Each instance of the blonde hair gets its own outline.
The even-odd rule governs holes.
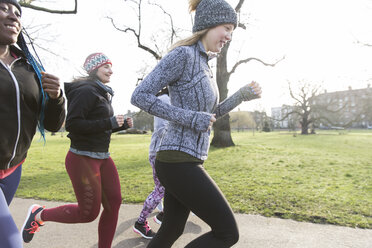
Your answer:
[[[198,41],[202,39],[202,38],[209,30],[210,29],[205,29],[194,33],[190,36],[186,38],[176,42],[177,43],[173,44],[169,50],[169,52],[176,48],[180,46],[189,46],[193,45],[198,42]]]
[[[180,46],[189,46],[193,45],[203,38],[202,37],[210,30],[208,29],[203,29],[205,30],[201,30],[194,33],[190,36],[177,42],[171,46],[168,52],[169,52],[176,48]],[[190,12],[195,11],[201,0],[189,0],[189,10]]]
[[[190,12],[195,11],[197,7],[201,1],[202,0],[189,0],[189,10]]]

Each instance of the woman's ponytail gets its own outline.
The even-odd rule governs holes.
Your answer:
[[[202,0],[189,0],[189,10],[190,12],[195,11],[197,7],[201,1]]]

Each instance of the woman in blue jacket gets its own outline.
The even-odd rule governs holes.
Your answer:
[[[135,105],[149,113],[169,121],[168,127],[162,139],[156,157],[155,168],[161,183],[165,188],[164,207],[164,215],[162,225],[147,247],[165,248],[171,247],[182,233],[190,211],[194,213],[209,225],[212,230],[189,243],[186,248],[214,247],[230,247],[238,241],[239,234],[237,225],[232,211],[226,199],[213,180],[204,169],[202,164],[207,159],[211,126],[216,120],[232,110],[242,102],[259,98],[261,94],[261,88],[257,83],[253,82],[243,87],[230,97],[219,103],[218,88],[208,64],[209,53],[219,53],[224,45],[231,40],[231,35],[237,24],[237,15],[233,8],[223,0],[190,0],[190,10],[195,10],[195,17],[192,36],[175,44],[173,48],[158,64],[153,70],[134,91],[131,101]],[[155,97],[156,93],[166,85],[169,89],[171,104],[166,104]]]

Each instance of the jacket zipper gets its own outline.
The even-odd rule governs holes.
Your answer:
[[[10,168],[10,165],[14,158],[16,154],[16,150],[18,145],[20,134],[20,127],[21,123],[20,119],[21,115],[20,106],[20,93],[19,86],[18,82],[13,73],[11,70],[11,68],[7,66],[0,60],[0,62],[6,69],[10,75],[13,81],[14,85],[16,89],[16,93],[17,111],[17,121],[18,125],[17,130],[17,136],[12,156],[9,162],[8,163],[7,168]],[[16,60],[11,64],[12,66],[13,64]]]

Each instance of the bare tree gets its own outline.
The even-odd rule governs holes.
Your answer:
[[[38,25],[28,24],[23,31],[24,32],[26,33],[28,38],[28,42],[32,44],[32,45],[41,49],[57,57],[61,57],[64,60],[69,60],[60,55],[55,53],[44,46],[40,45],[41,44],[37,41],[50,42],[54,42],[56,38],[57,37],[52,37],[49,33],[48,35],[48,39],[44,38],[46,37],[45,35],[42,39],[39,35],[41,32],[50,26],[50,24],[44,24]],[[74,0],[74,9],[72,10],[55,10],[42,7],[34,5],[34,3],[38,1],[36,0],[20,0],[19,3],[22,7],[32,9],[36,11],[44,12],[54,14],[77,14],[77,7],[78,1]]]
[[[285,111],[288,113],[282,118],[286,118],[291,115],[297,116],[299,117],[299,121],[301,125],[301,134],[308,134],[309,126],[314,123],[315,119],[314,120],[313,109],[311,104],[311,100],[319,93],[320,87],[316,86],[312,87],[310,84],[304,83],[300,88],[298,93],[296,94],[293,90],[290,83],[288,83],[289,91],[291,97],[295,102],[294,106],[289,110]]]
[[[311,133],[315,133],[314,128],[321,123],[327,126],[331,127],[336,125],[343,128],[350,127],[352,123],[359,120],[361,115],[360,111],[350,116],[350,111],[346,111],[350,104],[348,101],[340,101],[340,98],[333,94],[320,94],[321,88],[320,86],[312,85],[308,83],[302,83],[296,91],[292,88],[290,81],[288,83],[289,93],[294,102],[293,106],[285,105],[283,107],[283,112],[286,114],[280,119],[274,119],[274,121],[282,121],[290,117],[293,119],[297,119],[301,126],[301,134],[308,135],[311,129]]]
[[[257,130],[258,130],[262,131],[265,123],[269,118],[266,113],[265,111],[259,111],[257,110],[253,112],[253,117],[255,121]]]
[[[119,26],[112,17],[107,16],[106,18],[110,20],[114,28],[120,32],[132,34],[136,40],[138,48],[146,52],[152,56],[157,62],[161,59],[166,51],[166,49],[172,45],[174,41],[174,39],[178,37],[179,30],[175,27],[172,15],[167,11],[159,4],[154,2],[149,1],[144,3],[144,0],[124,0],[124,2],[131,4],[136,13],[137,19],[137,27],[131,27],[124,25],[120,28]],[[165,41],[158,41],[153,32],[151,39],[149,38],[150,42],[148,41],[146,42],[142,31],[144,24],[144,18],[143,9],[147,5],[154,6],[162,12],[165,17],[162,19],[168,20],[168,26]],[[142,81],[144,77],[148,72],[148,66],[144,66],[144,68],[142,68],[138,71],[139,75],[137,82],[138,85]]]
[[[55,14],[76,14],[77,12],[77,5],[78,1],[76,0],[74,0],[75,4],[75,6],[73,10],[55,10],[42,7],[34,5],[33,2],[35,2],[35,0],[22,0],[18,3],[23,7],[33,9],[33,10],[45,12]]]
[[[153,46],[143,44],[142,38],[143,16],[142,10],[143,8],[143,0],[124,0],[125,2],[129,2],[135,5],[138,22],[136,28],[126,26],[120,27],[117,25],[112,17],[105,17],[110,20],[115,29],[121,32],[128,33],[132,33],[136,39],[138,47],[143,50],[151,54],[158,62],[162,57],[163,50],[155,43],[157,42],[153,42]],[[172,16],[160,5],[156,3],[149,2],[148,4],[155,6],[160,9],[169,20],[169,28],[170,32],[169,39],[169,43],[164,47],[168,47],[173,44],[174,38],[177,37],[177,32],[175,28]]]
[[[228,94],[228,90],[227,86],[231,76],[237,69],[241,65],[247,63],[251,61],[256,61],[266,66],[274,66],[284,58],[284,57],[274,63],[267,63],[257,58],[252,57],[241,60],[235,63],[235,64],[229,72],[227,62],[227,56],[229,48],[231,43],[227,43],[224,47],[219,55],[217,59],[217,84],[219,89],[220,97],[220,102],[226,99]],[[214,136],[212,140],[211,145],[217,147],[224,147],[235,146],[231,136],[230,119],[229,113],[215,122],[213,126]],[[246,0],[240,0],[235,9],[236,13],[240,13],[242,7],[245,1]],[[238,27],[246,29],[246,25],[242,23],[239,23]]]

